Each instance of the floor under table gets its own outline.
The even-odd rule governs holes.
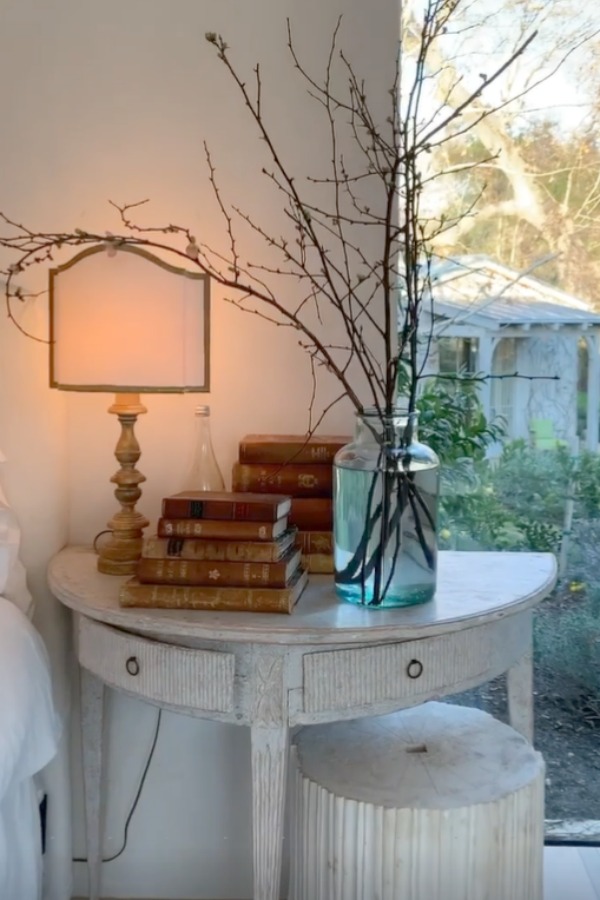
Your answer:
[[[600,900],[600,847],[561,846],[552,845],[544,849],[544,900]]]
[[[553,845],[544,848],[544,900],[600,900],[600,847],[557,846]],[[85,898],[73,898],[73,900],[85,900]]]

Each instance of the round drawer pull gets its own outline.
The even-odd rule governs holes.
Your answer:
[[[127,658],[126,665],[126,669],[129,674],[133,676],[138,676],[140,669],[140,665],[138,659],[134,656]]]
[[[407,669],[407,673],[408,677],[412,679],[416,679],[420,677],[423,671],[423,664],[419,660],[413,659],[408,664]]]

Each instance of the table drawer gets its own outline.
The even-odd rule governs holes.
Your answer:
[[[405,698],[430,696],[438,692],[448,693],[449,688],[468,678],[474,678],[487,672],[490,665],[490,650],[487,630],[483,628],[418,640],[305,654],[303,661],[304,677],[303,707],[305,714],[356,708]]]
[[[188,649],[142,638],[99,623],[81,616],[79,620],[78,636],[79,642],[78,656],[81,665],[109,685],[160,703],[201,710],[227,712],[233,710],[233,700],[235,660],[234,654],[200,649]]]

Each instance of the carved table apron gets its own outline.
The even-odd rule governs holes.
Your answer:
[[[341,602],[335,596],[331,576],[313,576],[293,615],[124,608],[118,606],[118,589],[125,578],[97,573],[95,556],[88,547],[61,550],[50,563],[47,580],[54,595],[73,611],[77,652],[82,674],[82,730],[90,900],[100,897],[101,831],[100,814],[103,696],[105,685],[174,711],[251,727],[254,900],[278,900],[280,892],[282,841],[290,727],[386,713],[472,688],[506,671],[510,724],[531,740],[533,733],[532,650],[532,608],[551,591],[556,579],[555,559],[550,553],[440,552],[438,588],[433,602],[405,609],[371,610]]]

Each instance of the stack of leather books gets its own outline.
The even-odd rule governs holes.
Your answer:
[[[307,582],[307,573],[301,562],[301,551],[295,544],[297,530],[289,525],[291,498],[282,494],[220,492],[185,492],[164,498],[156,535],[145,539],[135,578],[128,580],[120,590],[120,606],[291,613]]]
[[[337,451],[352,439],[347,436],[317,435],[270,435],[248,434],[239,443],[238,461],[233,465],[232,486],[235,491],[284,492],[292,497],[289,522],[298,528],[296,543],[301,552],[303,565],[310,573],[333,574],[333,460]]]

